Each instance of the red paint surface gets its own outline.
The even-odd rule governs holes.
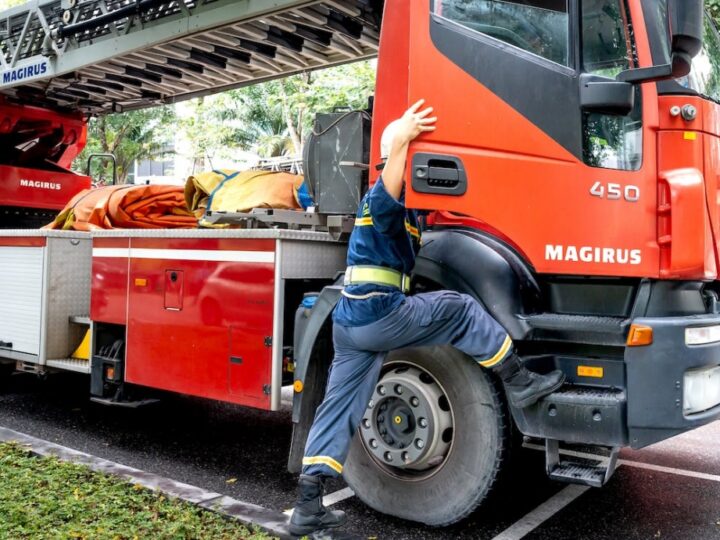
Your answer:
[[[427,2],[412,2],[409,24],[411,28],[408,103],[424,97],[434,108],[439,120],[436,131],[422,136],[411,145],[409,163],[415,151],[455,155],[463,161],[468,175],[468,192],[460,197],[418,193],[409,188],[406,199],[409,206],[448,211],[474,219],[517,247],[540,273],[619,276],[659,276],[659,248],[657,238],[657,97],[654,85],[643,85],[644,121],[644,161],[641,170],[635,172],[593,168],[581,162],[518,112],[440,53],[429,38],[430,12]],[[642,250],[642,263],[637,265],[546,259],[547,245],[610,248],[617,250]],[[590,190],[596,181],[638,186],[642,194],[640,202],[610,201],[590,196]],[[651,61],[646,37],[642,33],[642,15],[639,1],[632,1],[633,19],[636,24],[640,65],[649,65]]]
[[[21,141],[40,140],[41,144],[46,143],[59,153],[52,158],[52,163],[44,162],[35,164],[15,161],[11,154],[4,155],[0,151],[0,205],[55,210],[60,210],[71,198],[82,190],[92,187],[89,177],[73,173],[69,170],[75,157],[80,153],[86,144],[87,134],[86,121],[81,112],[73,113],[61,113],[27,105],[9,104],[0,96],[0,136],[7,135]],[[52,188],[23,185],[22,180],[52,184]],[[42,160],[44,156],[37,156],[34,160]]]
[[[87,124],[82,112],[59,112],[32,106],[6,102],[4,98],[0,96],[0,134],[9,133],[26,133],[31,132],[33,136],[40,137],[58,133],[62,134],[61,144],[66,148],[57,161],[57,165],[65,169],[69,169],[74,159],[85,147],[87,139]]]
[[[93,257],[92,319],[97,321],[127,324],[126,379],[130,383],[261,408],[270,408],[270,397],[263,388],[271,382],[272,348],[265,345],[265,339],[273,334],[274,264],[150,259],[131,259],[123,258]],[[274,251],[274,240],[104,238],[95,240],[94,247],[194,250]],[[170,277],[173,271],[179,276],[174,283]]]
[[[382,132],[391,121],[401,116],[408,107],[410,20],[410,0],[395,0],[385,3],[380,39],[380,54],[377,68],[375,102],[373,113],[371,155],[371,167],[370,179],[373,183],[378,174],[374,166],[380,162],[380,143]],[[428,2],[416,2],[416,4],[423,4],[427,8]]]
[[[0,236],[0,247],[44,247],[47,243],[46,237],[4,237]]]
[[[90,177],[69,172],[57,172],[0,165],[0,205],[55,210],[61,210],[71,198],[82,190],[92,187]],[[36,182],[40,182],[48,187],[37,187]],[[28,180],[34,185],[26,185]]]
[[[90,316],[93,321],[123,325],[127,325],[127,309],[128,271],[129,260],[124,257],[92,257],[91,311]],[[93,238],[93,248],[128,248],[130,244],[129,238]]]
[[[243,239],[241,240],[229,238],[132,238],[132,248],[153,249],[174,249],[236,251],[274,251],[275,245],[274,240],[262,239]]]

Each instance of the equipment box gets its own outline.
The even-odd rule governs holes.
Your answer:
[[[0,232],[0,345],[0,358],[9,359],[32,365],[43,366],[48,365],[48,361],[67,359],[81,342],[87,326],[71,323],[71,317],[89,314],[90,277],[92,245],[89,233],[36,230],[5,230]]]

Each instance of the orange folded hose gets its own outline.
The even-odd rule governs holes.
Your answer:
[[[52,229],[88,231],[100,229],[114,229],[118,228],[139,229],[191,228],[197,227],[197,218],[187,209],[183,187],[160,185],[121,185],[119,186],[107,186],[83,191],[74,197],[52,223],[43,228]]]

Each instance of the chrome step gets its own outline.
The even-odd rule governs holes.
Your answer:
[[[59,359],[47,360],[46,367],[60,370],[77,372],[81,373],[90,374],[91,370],[90,364],[88,360],[71,358]]]
[[[546,470],[548,475],[552,480],[595,487],[603,487],[611,477],[617,466],[617,460],[620,448],[616,447],[609,449],[609,456],[597,455],[597,461],[593,459],[560,457],[560,441],[552,439],[546,439]]]

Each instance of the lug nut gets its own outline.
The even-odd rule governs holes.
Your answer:
[[[391,462],[393,461],[393,457],[391,453],[390,452],[386,452],[384,455],[385,460],[389,462]]]
[[[379,394],[384,396],[386,394],[386,390],[384,386],[383,385],[379,385],[381,386],[378,386],[377,391]]]
[[[418,449],[422,449],[424,446],[424,442],[422,439],[418,439],[415,441],[415,445]]]
[[[426,428],[428,424],[426,419],[424,418],[420,418],[418,421],[418,425],[422,428]]]
[[[419,401],[417,397],[412,397],[410,401],[410,402],[413,407],[417,407],[419,405]]]
[[[394,390],[396,394],[400,395],[403,393],[403,389],[401,385],[397,384],[399,385],[395,385]]]
[[[370,423],[369,419],[365,418],[367,419],[363,419],[363,423],[362,421],[363,426],[365,429],[369,429],[370,427]]]
[[[402,461],[406,463],[409,462],[409,456],[407,452],[403,452],[401,455],[401,457]]]
[[[370,400],[368,406],[369,409],[372,409],[374,406],[374,401],[372,400]]]
[[[378,447],[378,444],[376,440],[375,439],[371,439],[370,442],[370,446],[375,449],[376,448]]]

